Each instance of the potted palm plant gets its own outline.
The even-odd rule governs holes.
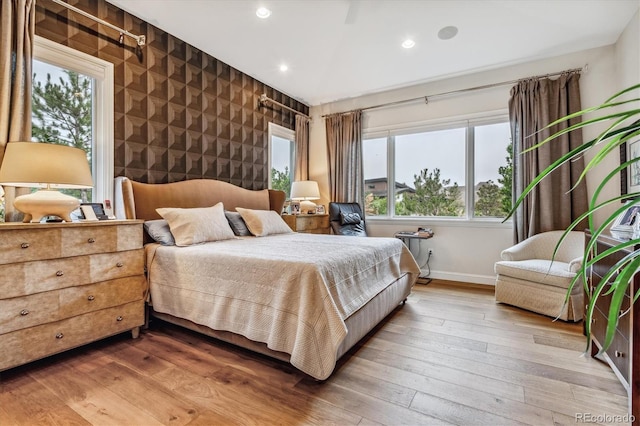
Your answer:
[[[632,158],[614,167],[595,189],[589,201],[588,210],[574,221],[566,230],[556,247],[556,251],[567,234],[574,229],[586,218],[592,237],[586,245],[581,269],[576,275],[567,292],[567,300],[574,285],[581,279],[584,284],[588,300],[587,311],[585,315],[585,328],[588,339],[591,335],[590,328],[597,299],[604,295],[612,295],[605,338],[600,352],[607,350],[613,339],[618,322],[620,310],[631,279],[640,268],[640,250],[627,250],[640,244],[640,238],[633,238],[629,240],[620,240],[618,244],[600,253],[594,253],[594,246],[598,236],[607,230],[620,214],[629,207],[620,201],[640,197],[640,192],[624,194],[604,200],[599,199],[603,189],[610,180],[618,177],[620,172],[639,160],[640,158]],[[625,95],[640,89],[640,84],[636,84],[612,96],[600,105],[579,111],[551,123],[545,128],[550,128],[566,121],[589,114],[596,114],[596,118],[589,118],[555,133],[530,149],[534,149],[546,143],[550,143],[559,136],[588,126],[605,124],[607,128],[595,138],[585,143],[558,159],[538,175],[524,190],[514,204],[511,215],[536,185],[561,165],[592,151],[594,156],[586,163],[585,168],[578,181],[585,179],[588,173],[603,162],[604,158],[614,152],[618,152],[621,146],[640,136],[640,98],[624,99]],[[608,271],[595,288],[589,289],[587,280],[590,269],[595,263],[612,254],[622,250],[628,253]],[[603,223],[596,225],[593,217],[596,212],[613,204],[619,205]],[[640,295],[639,289],[632,297],[634,304]],[[605,285],[613,277],[610,286],[605,292]]]

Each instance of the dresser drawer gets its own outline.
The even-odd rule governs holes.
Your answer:
[[[0,264],[5,264],[35,260],[58,258],[61,254],[61,229],[38,229],[34,228],[30,229],[3,229],[0,238]]]
[[[133,250],[118,252],[92,255],[90,258],[90,281],[95,282],[104,281],[110,279],[129,276],[139,275],[144,273],[144,249]]]
[[[61,246],[63,255],[66,257],[108,252],[114,252],[117,248],[118,227],[114,226],[81,226],[61,229]]]
[[[35,326],[42,323],[51,322],[60,319],[58,315],[59,301],[58,292],[52,291],[32,295],[0,300],[0,334]]]
[[[117,225],[117,251],[124,251],[138,249],[142,249],[143,239],[143,229],[142,225],[133,223],[134,224]]]
[[[0,335],[0,371],[78,346],[99,339],[126,331],[142,325],[144,321],[144,301],[139,301],[120,306],[106,309],[55,322]]]
[[[630,345],[628,340],[617,330],[610,346],[606,352],[615,367],[625,379],[628,384],[630,365]],[[592,337],[597,343],[599,350],[604,345],[607,322],[605,314],[596,308],[594,311],[592,326]]]
[[[28,262],[0,265],[0,299],[15,297],[83,284],[89,282],[90,268],[90,259],[87,255],[82,257],[68,258]]]
[[[143,301],[146,297],[146,279],[143,274],[138,276],[121,278],[78,287],[64,289],[59,291],[59,318],[66,318],[135,301]]]

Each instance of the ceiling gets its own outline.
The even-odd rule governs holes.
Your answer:
[[[188,0],[107,0],[115,5],[204,51],[243,72],[309,105],[315,105],[381,91],[569,53],[614,44],[639,7],[640,0]],[[457,26],[458,34],[450,40],[438,39],[438,31],[445,26]],[[268,19],[259,19],[255,12],[259,6],[266,6],[272,13]],[[407,38],[412,38],[416,44],[412,49],[403,49],[400,44]],[[290,68],[284,73],[279,68],[284,63]]]

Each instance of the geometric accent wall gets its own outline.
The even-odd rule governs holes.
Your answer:
[[[282,109],[258,107],[259,96],[264,92],[271,98],[305,114],[310,110],[307,106],[243,73],[173,36],[103,0],[67,0],[68,3],[135,34],[146,35],[146,45],[137,50],[134,39],[126,38],[123,46],[119,42],[117,32],[47,0],[38,0],[36,7],[36,34],[43,37],[114,63],[114,175],[149,183],[165,183],[197,178],[209,178],[221,180],[249,189],[265,189],[268,182],[267,130],[269,121],[290,129],[295,129],[295,115]]]

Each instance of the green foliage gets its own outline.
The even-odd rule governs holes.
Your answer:
[[[475,216],[486,217],[503,217],[504,213],[502,203],[502,192],[503,188],[497,185],[490,180],[489,181],[479,186],[477,200],[474,207]]]
[[[365,210],[366,214],[379,216],[387,214],[387,196],[374,196],[371,192],[365,196]]]
[[[35,141],[55,144],[66,145],[82,149],[87,153],[87,158],[90,165],[92,154],[92,79],[69,70],[64,70],[66,77],[60,77],[58,82],[53,82],[49,73],[45,82],[39,81],[34,73],[34,80],[32,98],[32,136]],[[67,194],[73,196],[85,202],[91,201],[91,190],[61,190]]]
[[[502,209],[500,216],[504,216],[508,215],[512,208],[513,192],[513,143],[508,143],[506,150],[507,150],[506,165],[499,167],[498,172],[502,178],[498,178],[498,183],[501,185],[500,190]]]
[[[597,186],[590,200],[588,210],[574,221],[567,229],[556,247],[556,252],[568,232],[572,231],[584,219],[588,219],[588,227],[592,237],[585,247],[581,269],[567,290],[567,301],[575,284],[582,278],[588,299],[585,323],[586,333],[589,337],[595,305],[599,297],[611,297],[605,340],[600,351],[601,354],[610,346],[614,336],[625,296],[630,280],[640,267],[640,250],[632,250],[606,272],[598,285],[592,292],[588,287],[589,270],[597,262],[611,254],[640,244],[640,238],[624,241],[601,253],[597,253],[595,245],[597,238],[629,207],[625,205],[620,206],[597,227],[594,222],[594,216],[597,211],[611,205],[619,205],[622,199],[638,199],[640,192],[622,195],[603,200],[600,196],[606,184],[613,179],[618,180],[620,171],[640,161],[640,158],[634,158],[612,168],[606,177]],[[640,84],[636,84],[616,94],[600,105],[577,112],[550,123],[546,128],[551,128],[559,124],[587,115],[592,117],[557,132],[530,149],[535,149],[544,144],[553,142],[561,135],[593,125],[601,126],[606,125],[606,129],[595,138],[574,149],[557,160],[538,175],[534,179],[517,199],[510,215],[514,212],[530,192],[547,176],[563,164],[572,161],[590,151],[592,154],[576,184],[584,179],[587,173],[598,166],[603,167],[603,161],[610,153],[617,153],[622,145],[632,141],[640,136],[640,98],[635,97],[625,100],[620,100],[625,94],[640,90]],[[640,296],[640,288],[632,295],[634,304]]]
[[[284,171],[280,171],[274,168],[271,169],[271,189],[280,190],[284,191],[288,199],[290,194],[291,184],[291,180],[289,170],[286,165]]]
[[[460,189],[457,183],[451,184],[451,180],[441,178],[440,169],[436,168],[431,172],[425,167],[418,175],[414,175],[414,179],[415,193],[405,192],[402,201],[396,203],[396,215],[403,215],[436,216],[461,216],[465,210],[460,200]]]

